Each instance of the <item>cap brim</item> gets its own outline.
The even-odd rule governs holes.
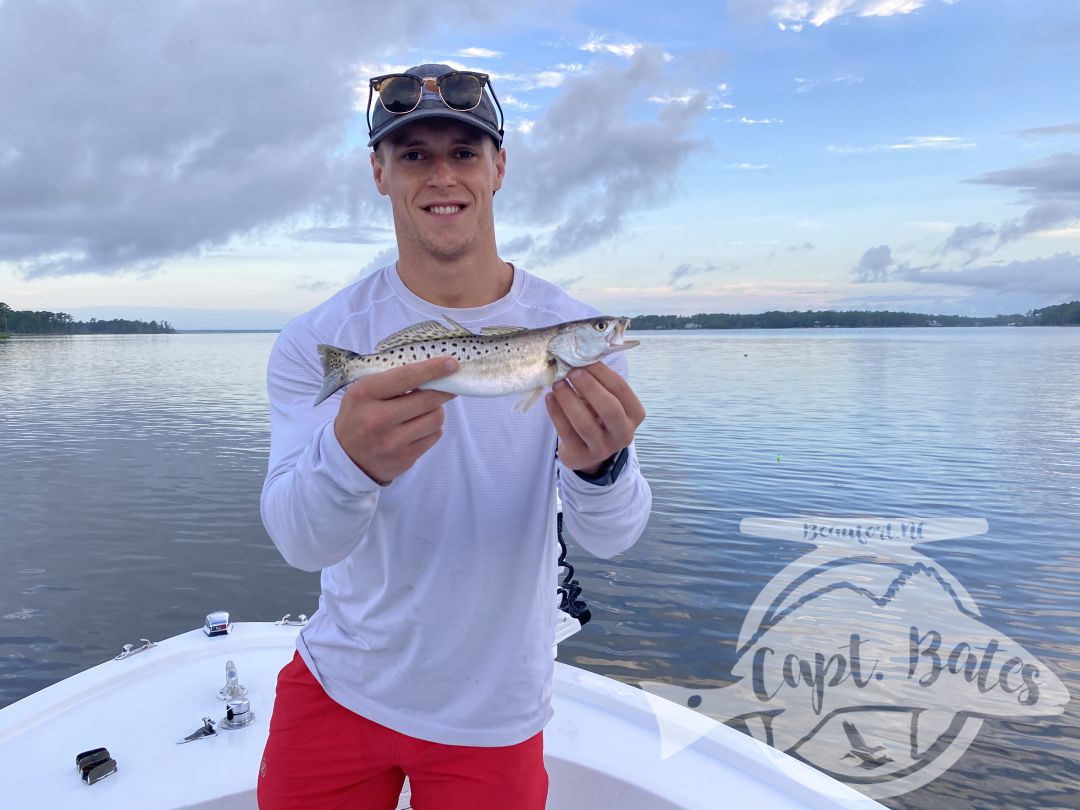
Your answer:
[[[369,141],[367,145],[372,148],[380,141],[393,132],[411,123],[419,120],[437,118],[449,119],[467,124],[494,138],[497,144],[501,144],[502,136],[496,128],[467,112],[457,111],[443,105],[439,107],[420,107],[409,113],[397,116],[377,132]]]

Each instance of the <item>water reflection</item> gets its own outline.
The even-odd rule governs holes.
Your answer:
[[[632,355],[633,381],[649,412],[637,445],[654,493],[654,512],[642,541],[615,560],[595,560],[571,545],[571,556],[595,619],[560,648],[560,659],[633,683],[651,681],[682,689],[727,691],[747,679],[744,622],[759,596],[809,550],[805,543],[748,536],[739,530],[743,518],[807,515],[985,518],[989,531],[916,548],[935,571],[945,571],[971,596],[981,624],[1023,648],[1075,693],[1080,685],[1080,461],[1079,330],[1058,329],[648,333]],[[0,502],[0,705],[115,655],[125,642],[173,635],[197,627],[208,610],[225,607],[242,619],[315,612],[318,577],[286,567],[260,526],[258,500],[268,445],[264,375],[273,335],[179,335],[26,339],[0,343],[5,405],[0,414],[0,465],[4,471]],[[1062,714],[1031,719],[983,719],[966,752],[937,780],[885,803],[898,807],[1069,805],[1080,765],[1080,717],[1071,701]],[[898,630],[876,604],[851,590],[823,592],[808,620],[776,623],[777,647],[807,660],[828,641],[821,628],[867,628],[866,650],[903,673],[904,650],[871,646],[870,631]],[[903,730],[912,728],[909,709],[856,720],[857,738],[846,730],[841,716],[801,751],[806,758],[857,776],[867,772],[854,740],[904,765]],[[920,589],[903,595],[907,611],[941,612],[949,593],[936,581],[915,581]],[[898,574],[851,565],[846,575],[877,596]],[[886,702],[897,700],[902,680],[874,682]],[[929,717],[922,728],[951,731],[945,717]],[[765,733],[762,720],[741,720],[744,731]],[[62,376],[45,377],[42,368],[63,368]]]

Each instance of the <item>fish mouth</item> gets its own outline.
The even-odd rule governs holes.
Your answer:
[[[617,318],[615,327],[612,333],[610,344],[612,351],[620,351],[632,348],[639,345],[640,341],[636,340],[625,340],[625,333],[631,323],[631,319],[626,317]]]

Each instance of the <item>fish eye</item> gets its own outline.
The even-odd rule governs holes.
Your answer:
[[[594,322],[594,327],[597,331],[601,332],[605,331],[608,325],[608,320],[601,319]]]

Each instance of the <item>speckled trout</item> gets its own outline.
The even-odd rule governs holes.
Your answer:
[[[324,383],[315,403],[319,404],[343,387],[362,377],[433,357],[450,356],[459,360],[459,370],[449,376],[424,383],[418,387],[469,396],[500,396],[519,392],[525,394],[514,408],[523,412],[531,408],[546,387],[563,378],[573,368],[592,364],[607,355],[634,347],[640,341],[623,339],[631,319],[622,317],[599,316],[535,329],[504,326],[488,326],[475,333],[446,317],[446,324],[432,320],[410,326],[382,340],[375,348],[375,353],[366,355],[322,344],[317,347],[323,363]]]

